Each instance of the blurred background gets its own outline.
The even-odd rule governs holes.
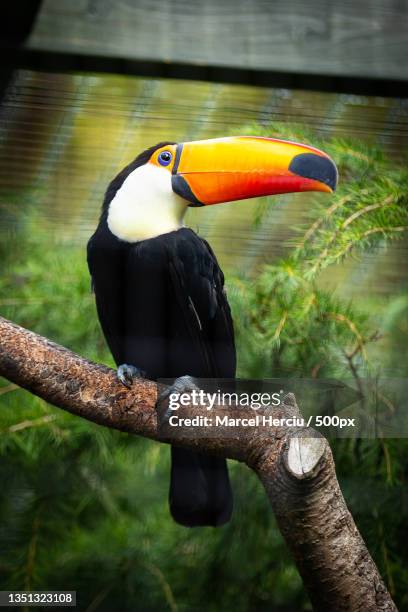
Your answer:
[[[85,258],[86,243],[95,228],[106,185],[139,152],[161,140],[185,141],[242,133],[282,137],[318,145],[333,156],[340,169],[340,188],[333,202],[319,195],[296,194],[188,211],[187,224],[209,240],[225,273],[236,327],[240,377],[351,377],[357,387],[366,376],[406,378],[408,333],[407,134],[408,128],[407,1],[309,2],[193,2],[158,0],[48,0],[33,3],[28,0],[2,6],[0,23],[2,62],[0,69],[0,314],[60,343],[91,359],[113,365],[98,324]],[[245,466],[230,464],[236,505],[232,523],[220,529],[185,530],[172,522],[167,511],[168,448],[100,427],[63,413],[0,378],[0,589],[76,589],[80,610],[295,610],[311,610],[299,577],[277,529],[260,484]],[[369,440],[332,440],[339,478],[348,505],[400,610],[408,609],[407,530],[407,440],[381,438]]]

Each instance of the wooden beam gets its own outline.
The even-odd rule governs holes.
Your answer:
[[[109,72],[120,64],[124,69],[157,71],[159,66],[163,77],[164,65],[171,65],[169,76],[175,77],[174,70],[181,76],[181,72],[210,80],[216,70],[216,80],[236,79],[247,82],[255,78],[258,85],[265,78],[268,86],[278,85],[277,79],[285,74],[286,86],[290,87],[290,74],[299,82],[300,74],[304,80],[303,88],[311,88],[306,84],[316,76],[324,78],[408,81],[408,64],[406,60],[408,21],[408,0],[362,0],[339,2],[335,0],[251,0],[211,0],[186,2],[182,0],[129,0],[109,3],[105,0],[44,0],[39,16],[27,44],[28,50],[55,53],[71,58],[86,57],[94,63],[98,57]]]
[[[163,78],[247,85],[309,91],[315,91],[398,98],[408,97],[408,85],[401,80],[380,78],[367,78],[326,74],[305,75],[299,72],[285,72],[240,68],[223,67],[211,65],[196,65],[184,63],[173,63],[154,61],[131,60],[126,58],[45,51],[28,49],[22,49],[14,52],[12,56],[6,53],[15,68],[23,68],[37,71],[58,73],[71,72],[88,72],[122,74],[142,77]]]

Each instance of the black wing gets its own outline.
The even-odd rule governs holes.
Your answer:
[[[193,376],[235,378],[236,359],[233,324],[231,313],[224,289],[224,277],[214,254],[206,241],[197,236],[192,230],[186,228],[173,233],[173,241],[169,243],[170,276],[173,292],[178,302],[178,306],[183,316],[190,337],[191,349],[200,354],[203,365],[193,372]]]

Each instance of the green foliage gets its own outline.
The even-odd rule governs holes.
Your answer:
[[[2,380],[0,391],[0,480],[3,486],[0,501],[0,589],[77,589],[80,610],[203,610],[209,611],[278,609],[284,611],[310,609],[300,580],[276,526],[260,484],[244,466],[231,464],[235,503],[234,520],[222,529],[187,530],[174,524],[168,515],[167,498],[169,464],[167,447],[105,429],[58,410]],[[338,164],[341,178],[339,193],[331,200],[319,195],[311,199],[310,218],[298,231],[289,256],[263,267],[254,279],[228,279],[229,297],[233,307],[238,346],[240,375],[254,378],[283,376],[320,377],[349,374],[358,378],[381,367],[406,375],[400,358],[408,337],[408,295],[395,295],[379,316],[361,304],[353,304],[323,286],[320,273],[353,255],[374,250],[378,244],[397,239],[407,225],[407,172],[383,157],[379,151],[359,143],[334,140],[321,142],[301,126],[275,125],[266,129],[255,125],[243,131],[313,143],[331,154]],[[1,254],[4,271],[0,279],[0,308],[1,314],[56,341],[89,358],[113,365],[98,324],[83,248],[56,241],[37,231],[40,225],[30,210],[20,218],[19,242],[2,243]],[[408,523],[403,503],[407,457],[405,440],[336,440],[333,444],[340,481],[350,508],[401,610],[408,604],[408,567],[404,542]],[[255,222],[260,224],[271,203],[265,199],[255,213]]]

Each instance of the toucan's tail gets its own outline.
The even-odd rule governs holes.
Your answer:
[[[170,511],[176,522],[188,527],[203,526],[219,526],[225,523],[230,519],[232,511],[232,494],[226,461],[224,458],[214,457],[184,449],[172,447],[171,452],[171,473],[169,497]]]

